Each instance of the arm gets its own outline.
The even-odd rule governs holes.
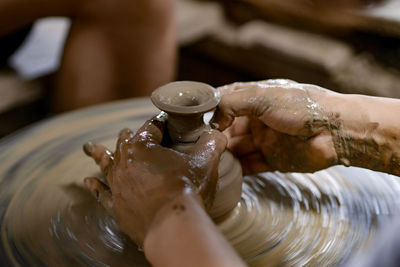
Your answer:
[[[183,195],[174,199],[157,212],[157,214],[144,241],[144,249],[146,257],[154,266],[203,266],[212,267],[214,266],[225,267],[246,266],[227,241],[218,230],[205,211],[200,198],[195,195]]]
[[[348,166],[355,166],[367,168],[400,176],[400,100],[387,98],[358,95],[352,95],[336,94],[328,99],[329,103],[324,104],[335,114],[332,119],[339,127],[331,129],[337,155],[338,163]]]

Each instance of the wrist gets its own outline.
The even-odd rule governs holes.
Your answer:
[[[332,132],[336,152],[338,159],[338,163],[347,166],[355,166],[400,175],[400,152],[398,140],[400,136],[399,122],[396,121],[394,113],[400,112],[400,101],[394,101],[390,99],[357,95],[340,95],[340,105],[338,105],[338,115],[334,119],[337,126]]]
[[[364,122],[356,119],[351,119],[355,111],[362,113],[357,107],[357,101],[353,101],[345,95],[341,95],[338,97],[340,100],[340,105],[335,107],[335,112],[332,112],[331,121],[330,133],[332,137],[333,142],[336,153],[337,161],[338,164],[346,166],[354,166],[354,152],[353,154],[354,147],[351,147],[352,139],[356,143],[361,142],[360,138],[361,136],[357,133],[359,129]],[[352,107],[354,109],[349,109]]]
[[[203,201],[200,195],[193,193],[184,193],[176,196],[158,210],[152,221],[144,239],[143,247],[147,259],[152,263],[158,260],[159,256],[164,254],[166,249],[164,243],[171,241],[171,235],[174,235],[174,232],[179,231],[174,228],[179,227],[179,223],[182,221],[191,221],[187,217],[200,212],[205,214],[205,208],[203,204]]]
[[[356,126],[353,129],[358,129],[361,122],[357,119],[352,118],[354,110],[358,110],[358,114],[363,112],[356,108],[357,104],[347,95],[333,92],[329,92],[322,97],[319,102],[324,112],[327,119],[326,130],[332,141],[335,157],[334,163],[347,166],[351,166],[351,153],[349,153],[349,147],[346,147],[348,143],[346,139],[351,138],[357,138],[353,131],[354,130],[348,128],[348,125]]]
[[[149,231],[154,227],[163,222],[168,216],[179,214],[181,210],[185,208],[185,204],[190,203],[190,204],[197,203],[201,208],[205,209],[202,198],[199,194],[192,192],[187,193],[182,193],[176,195],[166,203],[159,208],[155,214],[150,224]]]
[[[183,212],[190,206],[196,205],[202,209],[205,210],[204,204],[202,199],[200,195],[192,192],[188,193],[184,193],[176,195],[170,200],[159,208],[155,214],[150,224],[144,240],[145,244],[149,236],[151,237],[152,233],[157,231],[158,228],[168,219],[173,216],[179,216]]]
[[[153,266],[216,266],[220,267],[227,266],[245,266],[243,262],[225,238],[218,230],[206,212],[202,203],[201,197],[197,194],[183,194],[174,199],[162,208],[157,215],[159,217],[154,222],[144,241],[144,248],[145,256]]]

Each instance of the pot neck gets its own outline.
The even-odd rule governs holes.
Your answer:
[[[206,131],[209,127],[204,123],[203,116],[205,114],[199,114],[184,115],[174,114],[168,114],[168,121],[167,126],[169,135],[173,144],[186,144],[195,143],[199,138],[205,130]]]

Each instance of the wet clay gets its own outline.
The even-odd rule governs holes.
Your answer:
[[[220,99],[219,92],[207,84],[196,82],[185,81],[170,83],[159,88],[154,91],[151,97],[153,104],[160,109],[168,114],[167,129],[172,142],[170,146],[175,149],[182,152],[189,150],[204,132],[211,129],[209,125],[205,124],[203,117],[206,112],[215,109]],[[221,156],[220,162],[218,168],[219,178],[214,202],[211,208],[208,212],[213,219],[224,215],[236,207],[241,198],[242,180],[242,170],[239,162],[227,149]],[[194,167],[201,162],[193,162]]]
[[[89,140],[113,148],[119,130],[128,127],[137,130],[144,122],[158,112],[148,99],[138,99],[78,111],[45,122],[0,142],[0,169],[1,233],[1,262],[6,266],[149,266],[143,255],[129,238],[122,234],[115,222],[96,201],[84,187],[82,183],[83,177],[100,175],[94,161],[82,154],[82,145]],[[264,173],[254,176],[244,176],[241,200],[232,211],[214,221],[244,259],[252,266],[336,266],[366,245],[380,227],[380,222],[394,214],[399,214],[397,204],[400,199],[400,180],[392,176],[354,168],[334,167],[314,174],[298,174]]]

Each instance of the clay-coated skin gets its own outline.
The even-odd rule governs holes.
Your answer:
[[[326,94],[323,89],[316,86],[299,84],[288,80],[269,80],[260,82],[248,83],[238,83],[221,88],[222,98],[217,110],[214,120],[229,138],[228,146],[241,161],[244,173],[253,173],[270,170],[311,172],[331,166],[336,163],[336,155],[332,138],[325,126],[329,120],[329,118],[317,101]]]
[[[165,118],[161,115],[147,122],[135,133],[128,129],[122,130],[118,139],[115,154],[103,146],[89,143],[84,146],[85,152],[94,159],[99,166],[107,181],[107,185],[96,178],[85,178],[85,184],[92,193],[110,213],[114,214],[122,229],[126,233],[138,244],[142,245],[150,224],[157,224],[153,219],[158,210],[165,204],[179,196],[187,194],[199,194],[206,208],[211,207],[214,199],[218,174],[218,164],[220,156],[226,146],[226,139],[223,134],[217,131],[212,131],[204,133],[192,148],[184,153],[167,148],[160,145],[164,132]]]
[[[362,167],[398,175],[400,174],[400,149],[398,141],[400,137],[400,126],[395,114],[400,114],[400,101],[395,99],[339,94],[313,85],[297,83],[289,80],[268,80],[259,82],[237,83],[220,88],[222,98],[213,121],[219,124],[220,129],[224,130],[228,138],[228,146],[241,161],[244,173],[252,173],[276,170],[287,172],[314,172],[337,164]]]

